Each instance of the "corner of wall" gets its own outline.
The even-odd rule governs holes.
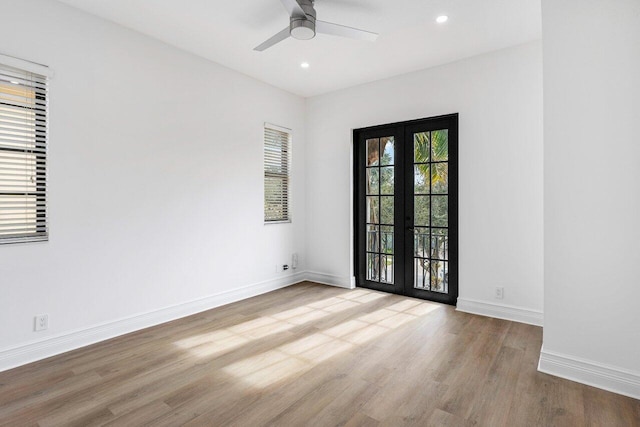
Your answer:
[[[306,280],[317,283],[326,285],[339,287],[347,289],[355,289],[355,279],[352,277],[344,277],[331,274],[317,272],[311,271],[306,271]]]
[[[605,365],[600,363],[568,355],[545,350],[543,345],[540,355],[538,371],[566,379],[602,389],[633,398],[640,399],[640,374]]]
[[[526,308],[519,307],[502,304],[498,304],[469,299],[458,298],[457,306],[456,310],[462,312],[496,318],[539,326],[543,326],[543,312]]]

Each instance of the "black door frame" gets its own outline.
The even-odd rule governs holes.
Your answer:
[[[354,189],[353,193],[354,215],[354,270],[356,274],[356,286],[363,287],[455,305],[458,295],[458,113],[421,119],[374,126],[353,130]],[[449,237],[449,262],[448,279],[449,293],[445,294],[414,288],[410,280],[413,276],[413,244],[406,244],[413,241],[413,194],[407,194],[407,189],[413,186],[408,184],[413,182],[413,155],[406,155],[407,147],[406,141],[412,141],[414,132],[443,129],[449,129],[449,191],[448,219]],[[366,234],[365,217],[366,213],[365,200],[366,188],[365,163],[361,161],[366,150],[366,139],[393,136],[395,141],[395,165],[400,167],[396,172],[394,183],[394,240],[395,251],[394,285],[366,281],[365,257]],[[404,169],[404,176],[397,175]]]

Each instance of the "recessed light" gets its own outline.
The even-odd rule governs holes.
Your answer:
[[[448,20],[448,16],[446,15],[441,15],[436,18],[436,22],[441,24],[447,22]]]
[[[19,85],[21,83],[18,81],[14,80],[10,80],[10,83],[15,85]]]
[[[299,65],[303,68],[305,68],[305,69],[310,67],[310,64],[307,62],[303,62]]]

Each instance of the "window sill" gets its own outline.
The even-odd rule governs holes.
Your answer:
[[[265,220],[264,225],[277,224],[285,224],[293,222],[290,220],[284,220],[282,221],[266,221]]]

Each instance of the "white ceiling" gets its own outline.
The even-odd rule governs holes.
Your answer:
[[[253,48],[288,25],[288,15],[279,0],[59,0],[65,3],[115,22],[293,93],[307,97],[449,62],[541,38],[540,0],[315,0],[318,19],[378,32],[380,36],[376,42],[359,41],[324,35],[318,35],[310,41],[301,41],[290,38],[263,52],[255,52]],[[449,16],[447,24],[437,24],[434,19],[443,13]],[[301,69],[300,62],[310,62],[310,69]]]

